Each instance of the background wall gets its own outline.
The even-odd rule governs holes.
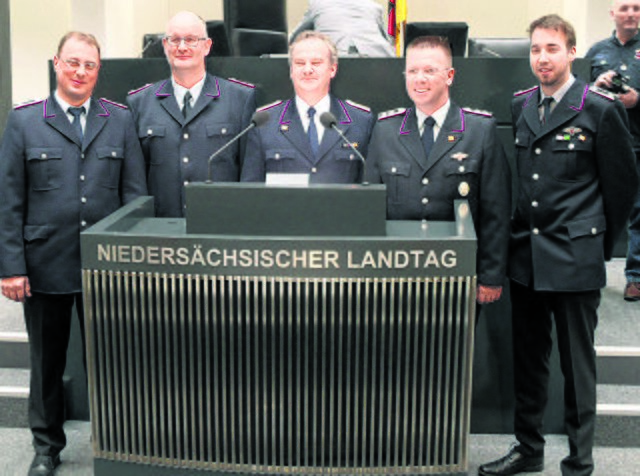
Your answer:
[[[59,38],[68,30],[75,29],[95,33],[102,46],[103,57],[137,57],[142,49],[142,37],[145,33],[162,32],[168,18],[179,9],[192,10],[208,20],[223,19],[223,0],[5,0],[10,4],[12,75],[13,79],[12,90],[14,104],[49,94],[46,62],[54,55]],[[407,0],[409,21],[465,21],[470,25],[469,37],[524,37],[530,20],[547,13],[558,13],[572,22],[578,34],[578,55],[583,56],[590,44],[610,34],[613,27],[608,15],[609,0],[523,0],[519,2],[508,0],[493,0],[487,3],[474,0],[452,0],[445,2],[434,0]],[[301,0],[287,0],[289,29],[293,29],[304,13],[308,2]],[[387,1],[376,0],[386,9]]]

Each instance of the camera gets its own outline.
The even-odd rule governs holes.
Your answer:
[[[626,93],[629,89],[628,83],[629,79],[628,77],[624,76],[619,72],[616,73],[611,80],[612,85],[607,89],[611,92],[615,94],[622,94]]]

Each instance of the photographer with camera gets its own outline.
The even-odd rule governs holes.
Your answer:
[[[639,102],[640,78],[640,36],[638,29],[640,18],[640,0],[613,0],[610,15],[615,25],[615,29],[612,36],[593,45],[585,57],[591,61],[591,79],[595,85],[616,94],[625,107],[629,118],[629,125],[637,160],[636,166],[640,160],[640,106]],[[625,269],[626,285],[623,298],[628,301],[640,301],[640,197],[639,195],[630,216],[627,260]]]

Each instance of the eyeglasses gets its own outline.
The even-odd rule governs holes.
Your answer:
[[[449,68],[437,69],[433,68],[423,69],[419,69],[415,68],[417,69],[412,69],[408,70],[404,73],[407,77],[414,78],[421,74],[422,74],[428,79],[435,77],[439,73],[444,72],[446,73],[454,68]]]
[[[70,69],[76,71],[83,67],[86,72],[92,72],[96,70],[99,66],[99,64],[94,62],[85,62],[83,63],[76,59],[60,59]]]
[[[200,41],[205,41],[209,38],[201,38],[193,36],[180,37],[178,36],[165,36],[164,39],[166,41],[171,45],[175,47],[179,47],[182,42],[188,47],[196,47]]]

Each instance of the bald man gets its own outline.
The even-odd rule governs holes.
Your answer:
[[[185,207],[184,185],[196,181],[205,181],[208,176],[208,158],[248,125],[256,106],[254,86],[232,79],[228,80],[206,73],[205,59],[212,45],[212,40],[208,37],[205,22],[192,12],[182,11],[169,20],[163,40],[164,51],[171,69],[171,77],[153,84],[149,84],[130,92],[127,101],[133,114],[146,162],[149,191],[155,198],[156,215],[163,217],[184,217]],[[239,140],[212,161],[212,180],[224,182],[234,182],[239,180],[244,142]]]
[[[640,87],[640,60],[638,54],[640,47],[640,36],[637,31],[640,20],[640,0],[618,0],[612,2],[610,14],[615,26],[612,36],[592,45],[586,56],[591,62],[591,79],[597,86],[615,93],[626,108],[636,156],[636,167],[640,158],[640,105],[638,100]],[[630,216],[627,259],[625,273],[627,282],[624,292],[624,299],[628,301],[640,301],[640,195],[636,200]]]

